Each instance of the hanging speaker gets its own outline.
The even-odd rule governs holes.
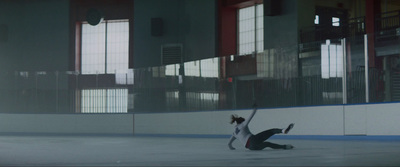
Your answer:
[[[163,20],[160,18],[151,18],[151,35],[154,36],[162,36],[163,34]]]
[[[263,1],[264,5],[264,15],[267,16],[276,16],[281,14],[282,12],[282,0],[265,0]]]
[[[93,26],[95,26],[99,24],[103,19],[103,17],[102,13],[98,10],[94,8],[92,8],[88,10],[86,15],[86,19],[89,24]]]

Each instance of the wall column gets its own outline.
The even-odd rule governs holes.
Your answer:
[[[368,47],[369,63],[369,67],[371,68],[375,68],[376,66],[375,50],[374,45],[374,39],[375,39],[373,34],[374,34],[376,30],[375,23],[375,19],[377,14],[380,14],[381,10],[381,7],[380,0],[366,0],[366,12],[365,16],[366,16],[365,22],[366,26],[366,32],[368,35]]]

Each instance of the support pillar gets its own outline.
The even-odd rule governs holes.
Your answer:
[[[375,68],[376,66],[375,49],[374,45],[375,45],[375,37],[374,34],[376,33],[374,32],[378,30],[375,23],[376,18],[375,20],[376,15],[381,13],[381,0],[367,0],[365,1],[366,5],[366,15],[365,13],[366,19],[365,17],[366,32],[368,36],[368,49],[369,67],[371,68]]]

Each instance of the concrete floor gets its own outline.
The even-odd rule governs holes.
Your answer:
[[[0,136],[0,166],[400,166],[400,141],[380,140],[311,140],[307,139],[297,140],[270,139],[269,141],[282,144],[292,144],[296,148],[292,150],[276,150],[268,149],[260,151],[251,151],[244,149],[236,140],[234,146],[238,149],[231,151],[227,146],[228,138],[181,138],[159,137],[115,137],[93,136]]]

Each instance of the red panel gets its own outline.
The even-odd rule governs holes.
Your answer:
[[[221,57],[225,56],[234,55],[237,53],[237,10],[240,8],[251,6],[255,4],[259,4],[263,3],[263,0],[218,0],[218,9],[219,19],[218,23],[219,27],[218,32],[219,30],[219,42],[218,40],[219,48],[219,56]]]
[[[236,11],[238,11],[234,8],[229,8],[223,7],[221,9],[220,7],[219,33],[220,37],[219,35],[220,42],[219,40],[220,51],[220,55],[218,56],[227,56],[236,54],[237,48],[237,28],[236,24],[237,20]]]
[[[375,56],[374,41],[375,41],[373,33],[375,33],[375,16],[380,13],[380,0],[366,0],[366,21],[365,19],[366,25],[366,32],[368,35],[368,50],[369,62],[369,66],[373,68],[376,67],[376,61],[375,63],[376,58]]]

